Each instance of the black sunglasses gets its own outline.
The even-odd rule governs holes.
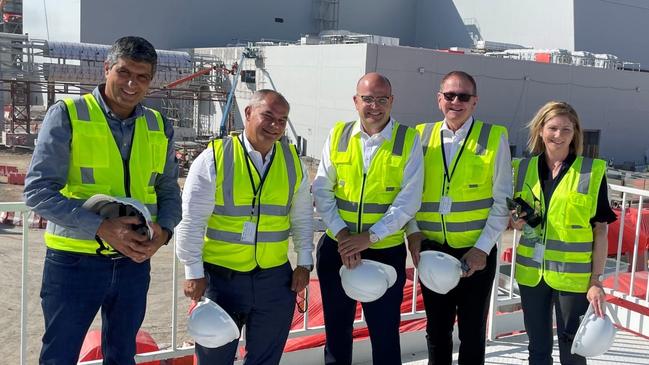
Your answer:
[[[461,93],[447,92],[443,92],[442,94],[445,100],[450,102],[454,100],[457,97],[460,102],[466,102],[470,101],[471,97],[476,96],[472,94]]]

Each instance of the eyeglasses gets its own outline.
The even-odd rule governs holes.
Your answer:
[[[379,105],[383,106],[387,105],[391,97],[387,96],[377,97],[359,95],[359,96],[364,103],[369,105],[375,103]]]
[[[445,100],[451,102],[457,97],[460,102],[466,102],[470,101],[471,97],[476,96],[472,94],[461,93],[447,92],[442,92],[442,94]]]
[[[302,314],[306,312],[308,308],[308,285],[305,289],[297,293],[296,300],[296,305],[298,312]]]

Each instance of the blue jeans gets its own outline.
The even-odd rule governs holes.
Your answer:
[[[113,260],[109,258],[53,250],[48,248],[46,253],[40,297],[45,321],[45,332],[42,339],[43,345],[40,356],[40,364],[72,365],[77,363],[84,338],[97,312],[101,307],[102,323],[102,340],[103,364],[115,364],[124,365],[135,364],[134,357],[136,350],[136,335],[144,319],[146,304],[146,298],[150,280],[150,261],[139,264],[127,258]]]

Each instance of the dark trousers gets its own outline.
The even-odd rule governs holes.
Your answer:
[[[427,336],[429,351],[429,365],[451,364],[453,348],[452,335],[454,323],[457,316],[460,343],[458,363],[470,365],[483,364],[485,355],[486,321],[488,314],[490,295],[495,274],[497,251],[495,245],[487,258],[486,267],[467,278],[462,278],[456,287],[444,295],[436,293],[421,285],[423,298],[427,317]],[[423,241],[422,250],[435,250],[445,252],[459,259],[471,248],[454,249],[448,245],[440,245],[431,241]]]
[[[292,272],[291,266],[288,262],[280,266],[267,269],[256,269],[250,272],[243,273],[216,266],[205,264],[205,271],[208,282],[208,287],[204,295],[219,304],[233,319],[240,329],[245,323],[246,329],[246,355],[244,363],[248,365],[263,364],[279,364],[289,332],[294,313],[296,293],[291,290]],[[195,351],[199,365],[231,364],[234,362],[239,339],[217,348],[207,348],[196,344]]]
[[[352,363],[352,355],[353,341],[352,334],[357,302],[346,295],[342,287],[339,271],[342,265],[342,261],[337,249],[337,242],[324,234],[320,241],[317,250],[317,271],[321,289],[326,338],[325,353],[325,364],[341,364],[348,365]],[[405,270],[406,250],[404,244],[398,246],[384,249],[368,249],[361,253],[362,258],[378,261],[392,266],[396,269],[397,279],[394,285],[378,300],[368,303],[362,303],[366,323],[368,327],[372,349],[372,357],[374,365],[383,364],[388,365],[401,364],[401,356],[399,336],[400,312],[400,307],[403,297],[403,290],[405,282]]]
[[[84,338],[96,314],[101,307],[102,325],[102,342],[103,364],[126,365],[135,364],[134,357],[136,353],[136,336],[145,315],[146,298],[150,280],[150,262],[136,263],[128,258],[113,260],[109,258],[72,253],[49,249],[46,253],[40,296],[45,322],[45,332],[43,336],[39,363],[43,365],[71,365],[77,363]]]
[[[580,324],[580,316],[584,315],[589,305],[585,293],[577,293],[557,291],[549,286],[543,279],[534,287],[520,285],[521,302],[524,316],[524,323],[529,339],[529,364],[534,365],[552,364],[553,334],[553,328],[552,307],[554,306],[556,316],[557,334],[560,353],[560,361],[562,365],[582,365],[587,363],[584,357],[570,353],[573,340]]]

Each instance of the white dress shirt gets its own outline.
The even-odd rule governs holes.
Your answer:
[[[493,196],[494,202],[489,212],[485,226],[474,246],[484,252],[489,253],[499,238],[502,233],[507,227],[509,220],[509,211],[506,205],[506,197],[511,197],[513,188],[512,183],[512,176],[511,157],[507,138],[503,135],[501,138],[496,156],[492,181],[493,183]],[[445,120],[441,128],[446,166],[451,166],[451,163],[461,147],[473,123],[473,117],[471,117],[454,133],[448,126]],[[419,231],[416,224],[416,220],[412,220],[407,227],[407,233],[410,234]]]
[[[422,150],[419,138],[416,138],[409,158],[404,167],[404,177],[401,183],[401,190],[397,195],[389,208],[380,220],[371,227],[372,232],[382,239],[402,229],[414,216],[420,207],[423,184],[423,159]],[[334,192],[334,187],[338,181],[336,170],[330,159],[330,146],[332,133],[330,133],[323,148],[322,156],[312,188],[317,209],[327,227],[335,234],[347,226],[339,215]],[[395,120],[391,119],[381,132],[370,136],[361,129],[361,123],[357,121],[350,132],[353,137],[360,132],[361,149],[363,156],[364,169],[366,173],[375,154],[384,141],[392,138],[392,132]]]
[[[216,172],[213,151],[208,148],[197,157],[191,166],[184,186],[182,204],[183,218],[176,230],[176,255],[185,266],[185,275],[186,279],[204,278],[203,261],[202,256],[206,226],[214,208],[214,199],[216,187]],[[289,214],[294,247],[297,254],[297,265],[313,265],[313,215],[312,202],[309,190],[308,172],[302,164],[303,178],[297,191],[294,195]],[[243,139],[244,145],[253,163],[259,172],[263,175],[269,165],[270,159],[268,158],[264,161],[260,152],[256,151],[243,133]]]

